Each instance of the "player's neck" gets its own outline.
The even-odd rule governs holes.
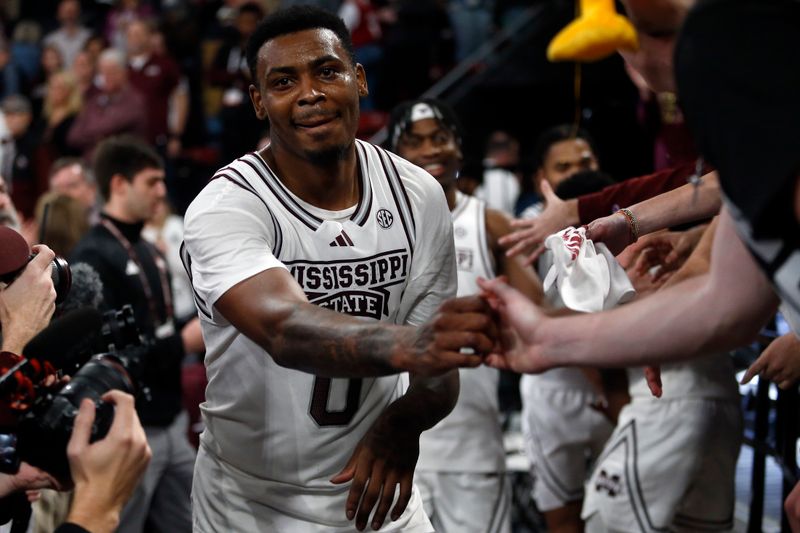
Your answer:
[[[357,204],[360,196],[360,184],[355,146],[353,145],[344,157],[325,163],[314,162],[283,150],[275,150],[272,145],[259,152],[284,185],[293,193],[306,202],[320,208],[333,211],[342,210]]]
[[[454,182],[448,186],[444,186],[444,191],[445,195],[448,205],[450,211],[454,210],[456,206],[457,189]]]

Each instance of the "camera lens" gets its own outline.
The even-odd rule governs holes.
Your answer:
[[[71,270],[67,261],[62,257],[56,256],[51,264],[51,278],[57,295],[54,303],[58,304],[62,303],[66,298],[70,290],[72,282],[72,277]]]

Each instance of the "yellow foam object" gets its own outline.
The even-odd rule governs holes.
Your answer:
[[[638,40],[636,32],[629,20],[615,11],[614,0],[580,0],[581,15],[556,34],[547,49],[547,57],[551,62],[562,61],[590,62],[605,58],[619,49],[634,51],[638,49]]]

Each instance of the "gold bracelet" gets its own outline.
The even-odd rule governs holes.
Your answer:
[[[633,213],[629,209],[625,208],[623,209],[619,209],[616,213],[622,214],[626,219],[628,223],[630,233],[632,238],[631,243],[635,243],[638,239],[639,235],[639,228],[638,221]]]

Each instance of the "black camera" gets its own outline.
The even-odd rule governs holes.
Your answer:
[[[69,293],[72,283],[72,277],[71,270],[67,261],[62,256],[56,256],[51,263],[51,277],[56,293],[56,304],[62,303],[66,298]],[[27,266],[27,265],[37,254],[30,254],[28,259],[22,267],[12,272],[9,272],[0,276],[0,281],[10,285],[16,279]]]
[[[89,355],[83,360],[88,359],[60,390],[54,390],[40,381],[35,396],[17,416],[16,427],[0,436],[0,471],[15,473],[21,460],[44,470],[60,480],[70,480],[70,474],[66,448],[81,401],[85,398],[91,399],[96,405],[96,414],[91,433],[91,442],[102,439],[107,433],[113,420],[114,407],[100,399],[103,394],[112,389],[120,390],[133,395],[142,392],[141,379],[141,369],[146,355],[153,343],[139,334],[131,306],[125,306],[119,311],[112,311],[105,314],[95,347],[99,351]]]

